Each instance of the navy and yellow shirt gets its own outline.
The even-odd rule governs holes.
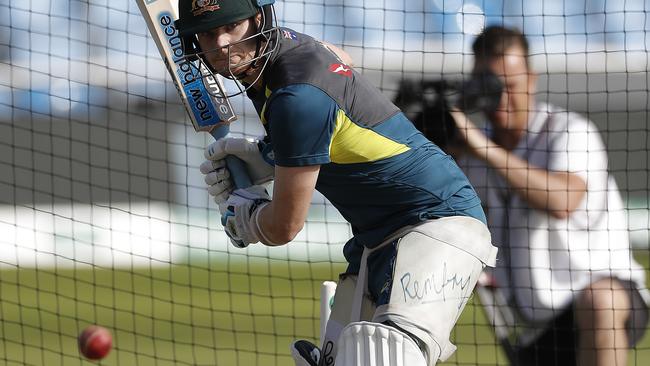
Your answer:
[[[465,176],[452,159],[421,134],[395,105],[359,73],[344,64],[329,49],[309,36],[283,28],[280,32],[278,49],[272,56],[263,75],[264,91],[249,89],[248,93],[264,125],[273,148],[276,164],[285,167],[321,165],[316,187],[340,212],[351,225],[354,236],[346,245],[344,253],[351,265],[358,263],[363,246],[371,248],[377,245],[389,234],[406,225],[414,224],[426,218],[460,215],[473,216],[485,222],[479,199]]]

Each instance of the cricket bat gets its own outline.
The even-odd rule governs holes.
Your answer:
[[[209,77],[201,76],[201,70],[184,57],[182,42],[174,23],[178,16],[178,0],[136,0],[137,4],[174,84],[196,131],[203,131],[208,132],[217,140],[227,135],[229,131],[229,124],[237,118],[228,99],[224,97],[219,97],[222,84],[220,77]],[[227,156],[226,163],[236,188],[246,188],[252,185],[244,163],[235,156]],[[204,64],[200,63],[201,67],[205,68]],[[202,75],[210,75],[208,72]]]

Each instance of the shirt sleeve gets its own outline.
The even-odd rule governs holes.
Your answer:
[[[275,156],[275,163],[280,166],[292,167],[325,164],[330,162],[330,143],[333,133],[338,105],[332,98],[320,89],[308,84],[295,84],[280,89],[274,92],[269,101],[269,129]]]
[[[549,170],[554,171],[562,171],[577,174],[586,180],[591,176],[595,174],[607,174],[607,153],[603,142],[598,131],[592,123],[583,117],[574,113],[565,112],[557,114],[554,118],[560,119],[555,122],[565,122],[556,124],[550,144],[550,149]]]
[[[608,160],[606,148],[596,127],[590,121],[575,113],[565,112],[557,116],[565,120],[559,120],[558,126],[554,131],[555,135],[552,139],[550,144],[549,171],[555,171],[570,172],[582,178],[587,183],[587,194],[583,200],[582,206],[578,210],[586,209],[590,214],[585,219],[592,217],[599,217],[594,213],[607,211],[607,194],[610,189],[609,185]]]

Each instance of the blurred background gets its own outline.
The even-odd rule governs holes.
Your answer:
[[[246,250],[232,249],[223,232],[214,203],[209,199],[198,167],[211,137],[193,130],[136,5],[132,0],[0,0],[0,311],[0,363],[8,365],[85,364],[76,351],[76,334],[88,324],[103,324],[115,334],[114,351],[100,364],[289,365],[288,346],[293,338],[318,338],[319,283],[336,278],[345,265],[340,249],[351,234],[348,225],[323,197],[315,194],[307,225],[293,244],[280,248],[253,246]],[[605,1],[533,0],[277,0],[276,9],[281,24],[340,46],[353,56],[357,68],[392,99],[402,78],[463,78],[472,70],[471,41],[488,24],[516,25],[530,39],[532,68],[540,74],[539,98],[586,115],[598,125],[608,149],[611,168],[627,204],[629,229],[636,258],[648,269],[650,219],[649,214],[648,57],[650,22],[650,0]],[[459,350],[448,364],[507,364],[478,305],[470,304],[454,334]],[[234,135],[258,136],[264,132],[249,101],[235,97],[234,106],[241,118],[230,127]],[[646,338],[637,347],[629,363],[641,366],[650,358],[650,342]]]

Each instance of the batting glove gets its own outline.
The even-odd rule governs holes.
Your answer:
[[[258,185],[243,189],[238,189],[232,192],[225,205],[220,206],[222,216],[221,220],[226,232],[234,246],[238,248],[246,248],[249,244],[260,242],[264,236],[261,230],[259,222],[259,216],[262,208],[270,203],[270,198],[264,187]]]
[[[249,176],[253,184],[257,185],[265,183],[273,179],[274,175],[274,165],[272,149],[270,145],[258,140],[241,138],[230,138],[226,137],[218,140],[209,145],[205,151],[205,158],[212,162],[214,167],[220,167],[224,166],[223,161],[227,155],[234,155],[243,161],[246,165]]]
[[[215,161],[205,160],[200,166],[200,171],[205,175],[204,180],[208,187],[208,192],[220,208],[221,212],[225,211],[224,206],[233,189],[233,183],[230,178],[230,174],[226,167],[225,160],[219,160]]]

